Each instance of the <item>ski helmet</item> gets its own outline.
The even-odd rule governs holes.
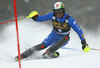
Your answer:
[[[61,10],[62,10],[63,13],[65,13],[65,5],[61,2],[56,2],[54,5],[53,10],[56,15],[56,12],[54,11]]]

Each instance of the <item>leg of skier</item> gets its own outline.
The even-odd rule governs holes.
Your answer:
[[[69,34],[66,34],[68,35],[63,35],[65,36],[61,37],[62,38],[55,43],[48,49],[47,49],[45,53],[43,53],[43,56],[47,55],[48,56],[51,58],[56,58],[60,55],[59,54],[58,52],[54,52],[57,50],[61,47],[67,43],[68,43],[70,36],[69,38]]]
[[[20,58],[22,59],[26,58],[30,56],[37,51],[39,51],[47,47],[46,46],[46,45],[42,43],[40,44],[39,44],[30,48],[22,53],[21,54]],[[16,60],[18,61],[18,56],[16,56],[15,59]]]
[[[22,60],[23,59],[26,58],[33,54],[35,53],[33,52],[39,51],[46,48],[51,45],[55,43],[57,39],[58,40],[59,39],[57,34],[56,34],[53,30],[45,40],[44,38],[44,41],[42,43],[32,47],[20,54],[22,55],[20,56]],[[18,62],[18,56],[17,56],[15,58]]]

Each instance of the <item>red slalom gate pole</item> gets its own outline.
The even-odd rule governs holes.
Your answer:
[[[13,0],[14,6],[15,19],[16,24],[16,28],[17,38],[17,42],[18,50],[18,54],[19,64],[19,68],[21,68],[21,64],[20,57],[20,51],[19,38],[18,28],[17,17],[17,13],[16,4],[16,0]]]

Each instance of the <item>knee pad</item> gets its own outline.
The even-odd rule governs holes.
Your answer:
[[[34,47],[35,50],[41,50],[46,48],[46,45],[42,43],[40,44],[39,44],[35,46]]]
[[[59,49],[61,47],[65,44],[67,43],[70,38],[69,35],[66,35],[64,36],[58,41],[51,46],[48,50],[52,53]]]

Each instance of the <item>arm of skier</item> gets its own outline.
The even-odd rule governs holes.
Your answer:
[[[69,19],[69,24],[73,29],[79,36],[81,40],[82,48],[84,52],[87,52],[91,49],[87,46],[89,45],[87,44],[82,30],[77,23],[71,16]]]
[[[52,13],[48,13],[48,14],[41,16],[38,15],[38,18],[34,21],[41,22],[49,20],[53,20],[52,19],[53,14]],[[33,17],[32,19],[34,20]]]
[[[52,20],[53,13],[49,13],[45,15],[41,16],[39,14],[37,11],[33,11],[29,14],[30,15],[25,18],[31,18],[35,21],[40,22],[50,20]]]
[[[82,30],[77,23],[71,16],[69,19],[69,24],[73,29],[79,36],[81,40],[81,41],[85,40],[85,38]]]

